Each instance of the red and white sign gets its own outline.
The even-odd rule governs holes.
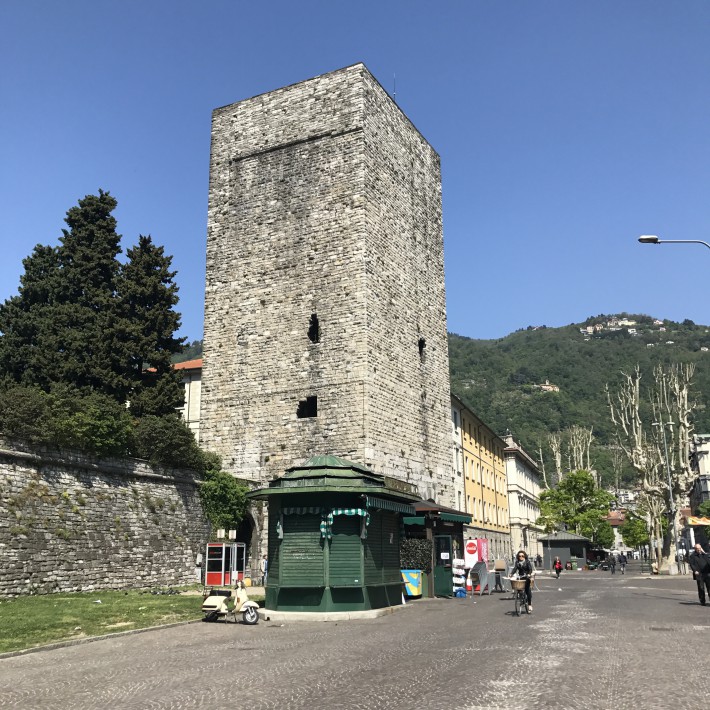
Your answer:
[[[478,543],[476,540],[470,539],[466,541],[464,551],[464,566],[469,569],[473,567],[475,563],[479,561],[478,554]]]
[[[478,562],[488,562],[488,540],[484,538],[479,538],[475,539],[470,539],[465,542],[464,549],[465,568],[470,569]]]

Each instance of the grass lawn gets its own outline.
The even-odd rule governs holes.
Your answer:
[[[134,591],[106,591],[86,593],[68,593],[0,599],[0,653],[19,650],[54,642],[100,635],[201,618],[201,607],[202,597],[198,595],[156,595]]]

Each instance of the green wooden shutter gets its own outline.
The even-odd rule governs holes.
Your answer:
[[[354,516],[336,515],[333,520],[329,554],[329,586],[363,586],[362,562],[361,516]]]
[[[382,551],[383,573],[382,582],[389,584],[398,584],[401,580],[399,540],[399,516],[394,513],[382,513],[382,532],[381,536],[382,546]]]
[[[283,539],[281,543],[280,558],[280,585],[286,587],[316,587],[325,586],[324,577],[324,553],[320,529],[321,516],[310,514],[302,515],[283,515]]]
[[[377,511],[371,511],[371,517],[370,524],[368,528],[368,536],[364,543],[364,563],[366,584],[372,585],[377,584],[381,584],[383,563],[382,554],[382,513]]]

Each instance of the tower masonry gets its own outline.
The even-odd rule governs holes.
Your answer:
[[[200,422],[201,445],[222,455],[225,470],[262,484],[314,455],[332,454],[364,464],[376,472],[416,484],[422,496],[455,508],[453,478],[439,157],[362,63],[215,110],[213,114],[209,199],[203,376]]]

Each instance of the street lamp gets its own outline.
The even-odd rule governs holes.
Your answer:
[[[657,244],[680,243],[688,243],[701,244],[709,248],[710,248],[710,243],[700,240],[661,240],[657,235],[643,235],[638,238],[638,242],[645,244]]]
[[[660,422],[652,422],[652,426],[661,428],[663,439],[665,460],[669,491],[669,496],[670,508],[668,512],[669,522],[671,523],[675,548],[675,558],[674,563],[679,570],[678,559],[678,543],[676,525],[675,519],[676,515],[675,504],[673,493],[670,465],[668,455],[666,434],[665,429],[673,426],[673,422],[666,422],[665,425]]]

